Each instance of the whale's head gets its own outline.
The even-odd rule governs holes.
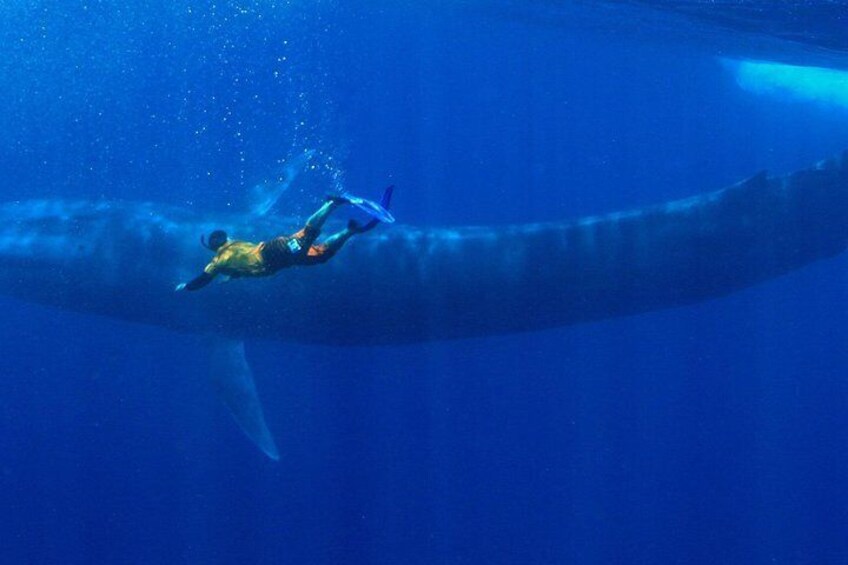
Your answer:
[[[142,249],[145,256],[159,255],[164,260],[176,250],[177,255],[183,246],[175,246],[174,241],[183,241],[178,225],[150,206],[139,205],[129,206],[111,202],[48,200],[31,200],[0,204],[0,292],[43,302],[53,302],[52,298],[66,302],[69,294],[82,301],[86,295],[119,288],[126,277],[145,277],[144,271],[155,262],[138,260]]]
[[[53,270],[57,272],[73,266],[75,262],[89,260],[98,253],[102,253],[110,247],[103,245],[104,237],[108,237],[109,219],[98,206],[89,203],[54,200],[34,200],[30,201],[5,203],[0,208],[0,259],[6,269],[16,270],[18,264],[22,269]]]

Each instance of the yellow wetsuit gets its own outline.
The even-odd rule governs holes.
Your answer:
[[[204,272],[209,275],[223,274],[231,277],[250,276],[264,276],[272,274],[273,270],[269,268],[262,255],[263,243],[256,243],[241,241],[232,241],[221,245],[213,259],[204,267]]]
[[[318,232],[307,227],[289,236],[281,236],[265,242],[255,243],[237,240],[229,241],[220,247],[213,258],[204,269],[204,274],[210,277],[220,274],[232,277],[258,277],[272,275],[282,268],[298,264],[305,265],[321,263],[329,259],[335,251],[322,244],[313,244]]]

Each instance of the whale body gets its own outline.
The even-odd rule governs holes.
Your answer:
[[[220,335],[236,339],[258,338],[337,345],[391,344],[483,336],[542,329],[678,306],[726,294],[842,252],[848,243],[848,159],[845,154],[804,170],[771,179],[763,173],[723,190],[641,209],[563,222],[495,227],[421,228],[392,225],[352,239],[328,264],[284,270],[269,278],[235,279],[192,293],[174,293],[174,284],[198,274],[211,256],[198,242],[199,235],[220,227],[238,239],[258,240],[298,229],[295,221],[234,215],[218,216],[154,204],[47,200],[0,204],[0,293],[39,303],[184,331]]]
[[[394,344],[484,336],[536,330],[675,307],[728,294],[843,252],[848,244],[848,158],[846,153],[785,176],[757,175],[722,190],[635,210],[561,222],[495,227],[425,228],[391,225],[354,238],[326,265],[290,268],[263,279],[235,279],[192,293],[174,293],[174,285],[197,274],[210,257],[197,241],[200,234],[223,228],[235,238],[258,240],[298,229],[296,222],[279,218],[208,214],[149,203],[44,200],[13,202],[0,205],[0,293],[37,303],[183,331],[218,336],[223,346],[214,377],[225,401],[249,436],[272,458],[278,455],[265,423],[241,343],[251,338],[338,345]]]

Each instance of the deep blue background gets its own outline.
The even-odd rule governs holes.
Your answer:
[[[206,385],[204,343],[199,338],[2,300],[0,406],[0,558],[3,562],[368,563],[836,563],[848,561],[848,463],[846,259],[838,258],[721,300],[682,309],[529,335],[381,349],[341,349],[249,342],[248,352],[283,461],[268,462],[246,441]],[[0,100],[0,180],[3,199],[54,197],[147,199],[211,210],[242,205],[246,188],[273,175],[280,160],[310,147],[320,152],[282,207],[284,212],[305,214],[333,187],[372,195],[388,182],[397,184],[396,211],[403,222],[424,224],[495,223],[550,220],[631,207],[715,189],[766,168],[779,173],[802,167],[848,146],[846,110],[747,95],[708,51],[685,43],[628,39],[601,26],[589,31],[514,21],[482,12],[379,3],[355,8],[305,0],[285,6],[254,2],[196,7],[183,2],[123,6],[36,3],[0,7]]]

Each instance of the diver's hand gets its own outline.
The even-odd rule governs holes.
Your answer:
[[[179,292],[185,290],[186,286],[186,283],[181,283],[177,285],[174,290],[175,292]]]

